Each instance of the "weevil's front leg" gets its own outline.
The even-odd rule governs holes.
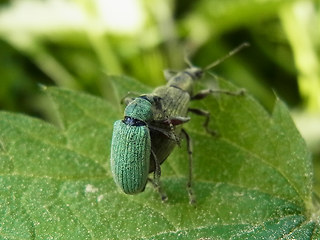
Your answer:
[[[191,97],[191,100],[200,100],[206,97],[211,94],[216,93],[230,95],[235,96],[244,95],[245,91],[246,93],[245,89],[241,89],[237,91],[233,92],[233,91],[224,90],[216,89],[206,89],[201,91],[195,95]]]
[[[217,131],[216,133],[215,131],[210,129],[208,125],[209,125],[210,119],[210,112],[206,111],[207,110],[193,108],[189,108],[188,111],[198,115],[206,117],[205,118],[205,122],[204,120],[203,126],[207,132],[213,136],[216,136],[217,135]]]
[[[163,71],[164,75],[164,76],[167,82],[179,72],[177,71],[168,69]]]
[[[240,96],[245,94],[245,89],[241,89],[237,91],[233,92],[234,91],[215,89],[206,89],[201,91],[195,95],[191,97],[191,100],[200,100],[208,96],[209,95],[214,93],[225,94],[233,96]],[[214,136],[218,134],[217,133],[209,128],[210,116],[210,112],[201,109],[189,108],[188,111],[196,114],[205,117],[205,121],[203,124],[203,126],[208,133]]]
[[[162,190],[160,182],[161,173],[161,169],[160,164],[156,156],[156,155],[152,149],[151,148],[151,153],[152,153],[154,158],[155,164],[154,179],[148,178],[148,181],[150,181],[154,187],[158,192],[160,194],[162,202],[163,201],[167,201],[167,196],[163,190]]]
[[[166,202],[168,199],[167,195],[166,194],[161,187],[162,186],[160,186],[156,184],[154,179],[150,178],[146,179],[150,182],[157,191],[159,194],[161,198],[162,202]]]
[[[131,91],[127,93],[120,101],[121,104],[123,104],[127,105],[132,101],[138,96],[141,95],[135,92],[131,92]],[[132,97],[129,97],[130,96]]]
[[[155,163],[155,167],[154,178],[155,183],[158,187],[160,185],[161,169],[160,164],[158,160],[156,155],[152,149],[151,152],[153,155]]]
[[[190,137],[186,131],[184,130],[186,129],[182,129],[182,133],[186,139],[187,143],[187,147],[189,163],[189,169],[187,185],[187,189],[189,197],[189,203],[193,206],[196,202],[195,196],[193,192],[192,185],[192,180],[193,176],[192,172],[193,166],[193,150],[192,141]]]

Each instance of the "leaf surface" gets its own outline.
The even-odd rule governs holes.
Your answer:
[[[52,100],[60,123],[59,127],[23,115],[4,112],[0,112],[0,237],[4,239],[185,239],[211,238],[216,239],[307,239],[319,237],[318,215],[311,210],[312,178],[311,158],[304,141],[296,129],[284,104],[277,100],[272,114],[267,113],[251,96],[233,96],[213,95],[202,101],[192,103],[192,107],[202,108],[211,112],[210,127],[218,132],[218,136],[214,137],[206,133],[202,126],[204,118],[191,115],[191,121],[184,126],[193,140],[194,150],[194,190],[197,201],[196,208],[189,205],[186,187],[188,163],[185,143],[174,151],[162,166],[162,185],[169,198],[168,203],[162,203],[152,186],[147,185],[145,192],[132,196],[123,194],[115,187],[110,171],[109,160],[113,121],[122,118],[123,107],[85,94],[57,88],[49,88],[45,90]],[[151,90],[128,77],[111,77],[116,94],[120,98],[130,91],[140,91],[147,94]],[[235,90],[237,89],[223,80],[219,80],[219,88]]]

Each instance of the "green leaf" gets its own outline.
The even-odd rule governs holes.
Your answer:
[[[296,129],[284,104],[277,99],[272,115],[268,113],[248,94],[241,96],[212,95],[202,101],[192,103],[193,107],[203,108],[211,112],[210,127],[219,133],[217,138],[207,134],[202,127],[203,118],[191,115],[192,120],[184,126],[193,140],[194,150],[194,190],[197,200],[196,208],[189,205],[186,187],[188,164],[185,143],[175,150],[162,166],[162,185],[169,198],[168,203],[162,203],[158,194],[149,184],[144,193],[132,196],[123,194],[116,188],[111,175],[109,164],[110,149],[113,121],[122,118],[123,107],[108,102],[85,94],[57,88],[49,88],[45,90],[52,100],[60,123],[59,127],[23,115],[4,112],[0,112],[0,235],[2,239],[196,239],[204,238],[217,239],[302,239],[319,238],[319,217],[311,202],[312,188],[312,173],[311,158],[304,141]],[[119,98],[130,91],[145,93],[150,90],[132,79],[123,77],[110,77]],[[237,90],[233,86],[219,79],[219,88]]]

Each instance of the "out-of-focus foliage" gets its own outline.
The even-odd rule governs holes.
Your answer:
[[[274,101],[274,92],[294,110],[296,122],[305,138],[316,154],[319,154],[320,136],[320,64],[319,56],[320,46],[320,0],[227,0],[223,1],[215,0],[170,0],[90,0],[13,0],[0,2],[0,109],[23,112],[39,115],[39,109],[47,109],[47,102],[39,93],[39,84],[51,85],[82,90],[111,99],[113,96],[104,74],[124,74],[134,77],[151,86],[156,86],[164,83],[162,72],[164,68],[181,69],[185,66],[183,59],[185,53],[195,65],[204,66],[222,56],[241,43],[247,41],[251,43],[251,48],[245,50],[215,68],[214,72],[246,88],[258,98],[268,109],[272,108]],[[51,118],[49,112],[44,117]]]

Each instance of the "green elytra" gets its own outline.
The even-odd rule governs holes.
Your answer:
[[[193,89],[195,81],[202,78],[203,73],[248,45],[244,43],[231,52],[223,58],[211,64],[207,67],[203,69],[195,67],[191,67],[184,70],[167,78],[167,85],[156,88],[151,94],[142,95],[136,98],[125,98],[127,105],[124,114],[124,119],[116,121],[114,125],[111,148],[111,168],[114,179],[119,188],[126,194],[135,194],[144,191],[148,179],[156,188],[161,196],[162,200],[167,200],[166,195],[160,187],[161,165],[168,157],[176,145],[180,143],[181,136],[186,137],[189,159],[189,171],[187,185],[187,189],[191,205],[196,202],[192,189],[192,146],[190,137],[182,127],[182,125],[191,119],[186,115],[190,112],[206,117],[203,125],[208,133],[214,135],[215,133],[208,128],[210,117],[210,113],[204,110],[189,108],[189,101],[202,99],[213,93],[223,93],[231,95],[241,95],[244,91],[233,92],[209,89],[201,91],[197,94],[193,94]],[[149,173],[154,173],[154,179],[148,178]]]
[[[153,115],[151,108],[152,107],[150,102],[141,98],[137,98],[128,105],[125,110],[125,116],[130,116],[131,123],[119,120],[115,122],[112,140],[111,155],[111,167],[115,181],[120,188],[127,194],[132,194],[140,192],[144,189],[148,175],[151,149],[151,139],[148,127],[143,123],[152,119]]]

